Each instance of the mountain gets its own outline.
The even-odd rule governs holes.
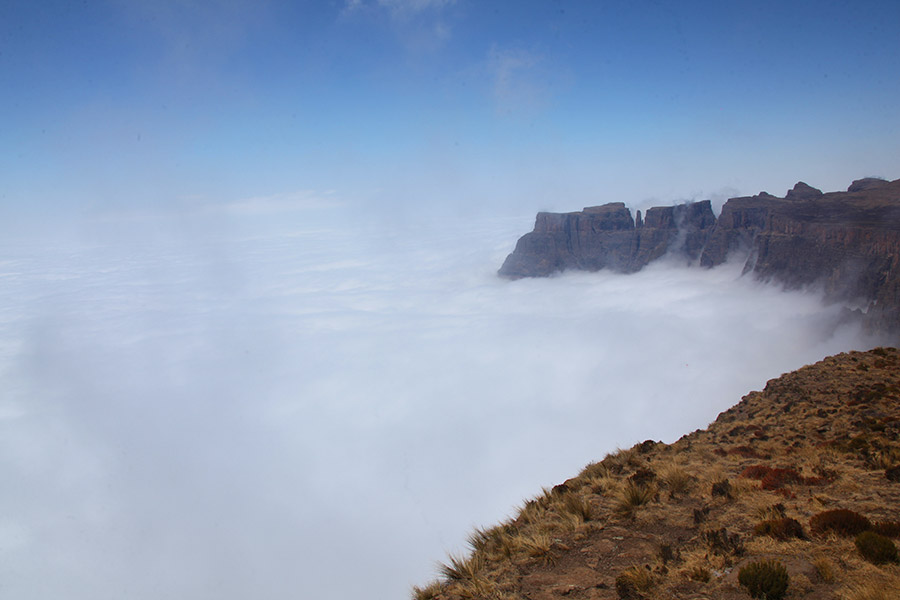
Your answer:
[[[728,199],[717,219],[708,201],[648,209],[645,219],[638,210],[634,219],[623,203],[611,203],[570,213],[538,213],[533,231],[522,236],[498,272],[501,276],[512,279],[549,275],[569,269],[593,270],[609,269],[630,274],[665,255],[675,255],[705,267],[713,267],[740,254],[744,261],[744,272],[765,280],[777,281],[788,288],[820,285],[828,301],[863,307],[865,322],[872,329],[900,332],[900,182],[870,178],[854,181],[845,192],[824,193],[800,181],[782,199],[764,192],[754,196]]]
[[[451,557],[441,568],[441,579],[413,592],[415,600],[454,600],[466,598],[551,600],[658,599],[745,599],[753,597],[864,600],[900,599],[900,571],[895,540],[900,534],[900,353],[891,347],[837,355],[769,381],[763,390],[749,394],[709,425],[669,445],[648,440],[589,465],[579,474],[525,503],[514,518],[490,528],[476,529],[470,536],[471,553]]]

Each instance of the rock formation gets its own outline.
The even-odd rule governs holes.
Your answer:
[[[650,262],[670,252],[682,252],[688,259],[697,259],[716,221],[709,201],[674,206],[650,208],[643,220],[639,210],[635,220],[623,203],[611,203],[600,206],[586,208],[582,211],[562,214],[541,212],[537,216],[534,231],[520,238],[513,253],[509,255],[499,272],[502,277],[516,278],[549,275],[566,269],[597,270],[606,268],[625,273],[635,272]]]
[[[765,280],[778,281],[790,289],[820,284],[828,299],[864,307],[867,323],[875,329],[900,330],[900,182],[870,178],[854,181],[846,192],[824,193],[800,181],[782,199],[764,192],[754,196],[728,199],[717,220],[708,201],[649,209],[643,219],[638,211],[636,220],[622,202],[565,214],[539,213],[534,230],[520,238],[513,253],[505,261],[498,274],[510,278],[545,276],[567,269],[597,270],[607,268],[629,274],[666,254],[677,254],[706,267],[716,266],[740,253],[745,259],[744,272]]]

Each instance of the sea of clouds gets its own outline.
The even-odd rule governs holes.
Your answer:
[[[573,273],[547,279],[504,281],[494,274],[518,236],[531,228],[533,215],[487,219],[431,218],[372,221],[316,206],[264,221],[236,213],[138,214],[86,220],[76,235],[10,239],[0,244],[0,595],[21,600],[54,598],[85,599],[405,598],[413,584],[426,584],[448,552],[461,551],[472,527],[501,521],[525,500],[614,450],[649,438],[669,442],[701,426],[769,379],[833,353],[877,344],[841,321],[839,307],[824,307],[815,292],[785,292],[741,276],[739,262],[708,271],[665,260],[633,275]]]

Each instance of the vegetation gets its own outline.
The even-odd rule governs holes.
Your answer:
[[[854,541],[856,547],[862,556],[867,560],[875,564],[894,563],[898,562],[898,555],[896,546],[889,538],[871,531],[865,531],[857,536]]]
[[[900,353],[886,348],[882,353],[848,353],[769,382],[763,392],[750,393],[739,405],[721,414],[714,424],[670,444],[647,441],[613,453],[587,466],[576,476],[525,502],[508,520],[493,527],[475,529],[469,537],[470,554],[450,557],[439,568],[439,580],[412,591],[414,600],[520,600],[526,597],[567,597],[577,600],[597,596],[657,600],[729,597],[736,584],[755,598],[878,600],[900,598],[900,568],[893,538],[900,536],[900,483],[885,476],[900,429]]]
[[[851,537],[856,535],[871,528],[871,523],[867,518],[851,510],[845,509],[835,509],[819,513],[812,517],[810,521],[810,528],[813,533],[818,534],[834,533],[841,536],[847,537]]]
[[[779,562],[774,560],[753,562],[740,569],[738,579],[740,584],[747,589],[748,593],[754,598],[766,600],[781,600],[788,590],[789,578],[786,568]]]
[[[765,535],[782,541],[794,538],[803,539],[807,538],[801,525],[796,519],[786,517],[766,520],[754,526],[754,533],[757,535]]]

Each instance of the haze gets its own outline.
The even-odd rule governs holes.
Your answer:
[[[645,206],[768,191],[780,195],[800,179],[829,192],[867,175],[895,178],[900,150],[900,44],[890,25],[900,20],[897,2],[859,2],[848,5],[761,3],[735,8],[718,3],[470,2],[463,0],[350,0],[346,2],[12,2],[0,5],[0,493],[0,590],[16,599],[402,598],[434,575],[434,562],[461,548],[471,527],[500,521],[519,504],[614,449],[648,439],[670,441],[701,426],[769,379],[830,354],[880,344],[842,321],[841,306],[824,306],[815,289],[789,293],[740,276],[740,261],[708,271],[667,259],[636,274],[572,273],[542,280],[502,281],[494,273],[541,209],[568,211],[613,200]]]

